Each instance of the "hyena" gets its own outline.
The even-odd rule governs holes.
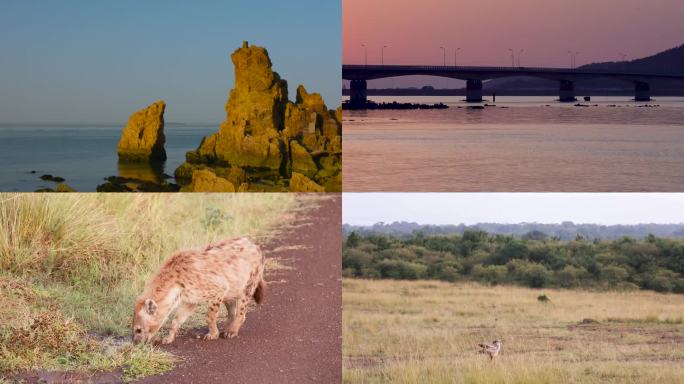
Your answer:
[[[224,240],[208,246],[201,251],[193,250],[177,251],[165,262],[137,299],[134,310],[133,331],[133,343],[149,342],[159,330],[175,308],[176,312],[168,335],[161,342],[167,344],[174,341],[177,331],[192,313],[198,304],[209,303],[207,320],[209,332],[203,338],[211,341],[218,338],[219,332],[216,322],[221,303],[225,304],[229,314],[229,320],[221,336],[231,338],[236,336],[246,317],[246,306],[252,297],[259,305],[263,299],[266,286],[263,277],[265,259],[258,246],[245,237]]]

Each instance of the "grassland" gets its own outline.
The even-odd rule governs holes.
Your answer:
[[[343,283],[343,331],[344,383],[614,383],[680,383],[684,381],[684,297],[679,295],[640,291],[620,292],[596,292],[573,290],[534,289],[509,286],[487,286],[470,283],[345,279]],[[503,353],[492,361],[477,352],[477,344],[498,338],[503,340]],[[544,294],[551,300],[546,302],[537,299]]]
[[[170,369],[173,364],[173,357],[150,346],[133,347],[125,337],[129,336],[133,301],[148,279],[174,250],[200,246],[228,236],[248,235],[262,242],[277,234],[274,228],[293,219],[296,211],[315,203],[315,199],[288,194],[9,194],[0,194],[0,375],[8,377],[20,371],[35,370],[71,370],[87,372],[121,370],[125,380]],[[277,263],[269,263],[270,268],[277,267]]]

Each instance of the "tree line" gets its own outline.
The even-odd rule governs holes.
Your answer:
[[[419,232],[409,235],[398,236],[383,234],[350,232],[345,239],[343,254],[343,276],[378,279],[421,279],[451,281],[474,281],[491,284],[517,284],[534,288],[553,287],[571,288],[586,287],[617,289],[644,289],[662,292],[684,293],[684,242],[680,239],[662,238],[650,234],[642,239],[624,237],[614,240],[587,239],[578,234],[573,240],[562,240],[534,230],[522,236],[493,234],[480,230],[465,230],[463,234],[449,235],[429,235]]]

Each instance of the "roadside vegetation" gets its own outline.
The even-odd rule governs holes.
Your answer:
[[[681,383],[684,376],[684,350],[680,347],[684,336],[684,303],[679,295],[662,294],[651,291],[608,292],[562,289],[535,289],[511,286],[491,286],[467,282],[453,283],[434,281],[368,280],[346,278],[343,282],[343,383],[442,383],[446,384],[513,383],[525,384],[546,383]],[[478,343],[491,343],[495,338],[503,341],[502,353],[492,360],[478,352]]]
[[[132,346],[129,341],[132,310],[135,297],[141,292],[147,280],[170,254],[177,249],[201,246],[225,237],[247,235],[263,242],[275,234],[274,228],[291,219],[295,210],[312,201],[299,200],[291,194],[0,194],[0,376],[11,377],[18,372],[37,370],[90,372],[120,370],[124,381],[164,371],[173,367],[173,356],[151,346]]]
[[[474,281],[493,285],[502,284],[512,284],[535,288],[545,287],[626,290],[642,289],[663,292],[684,293],[684,242],[680,239],[661,238],[651,235],[643,239],[625,237],[612,241],[588,240],[579,235],[574,240],[565,241],[549,237],[537,230],[518,237],[503,235],[494,235],[478,230],[467,230],[461,235],[425,235],[419,232],[410,235],[396,236],[381,234],[359,234],[353,231],[347,236],[343,256],[343,273],[345,277],[377,279],[464,281]]]

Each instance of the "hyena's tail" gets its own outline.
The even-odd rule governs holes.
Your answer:
[[[266,284],[263,278],[263,276],[257,285],[257,286],[254,292],[253,297],[256,303],[261,305],[264,299],[266,288]]]

